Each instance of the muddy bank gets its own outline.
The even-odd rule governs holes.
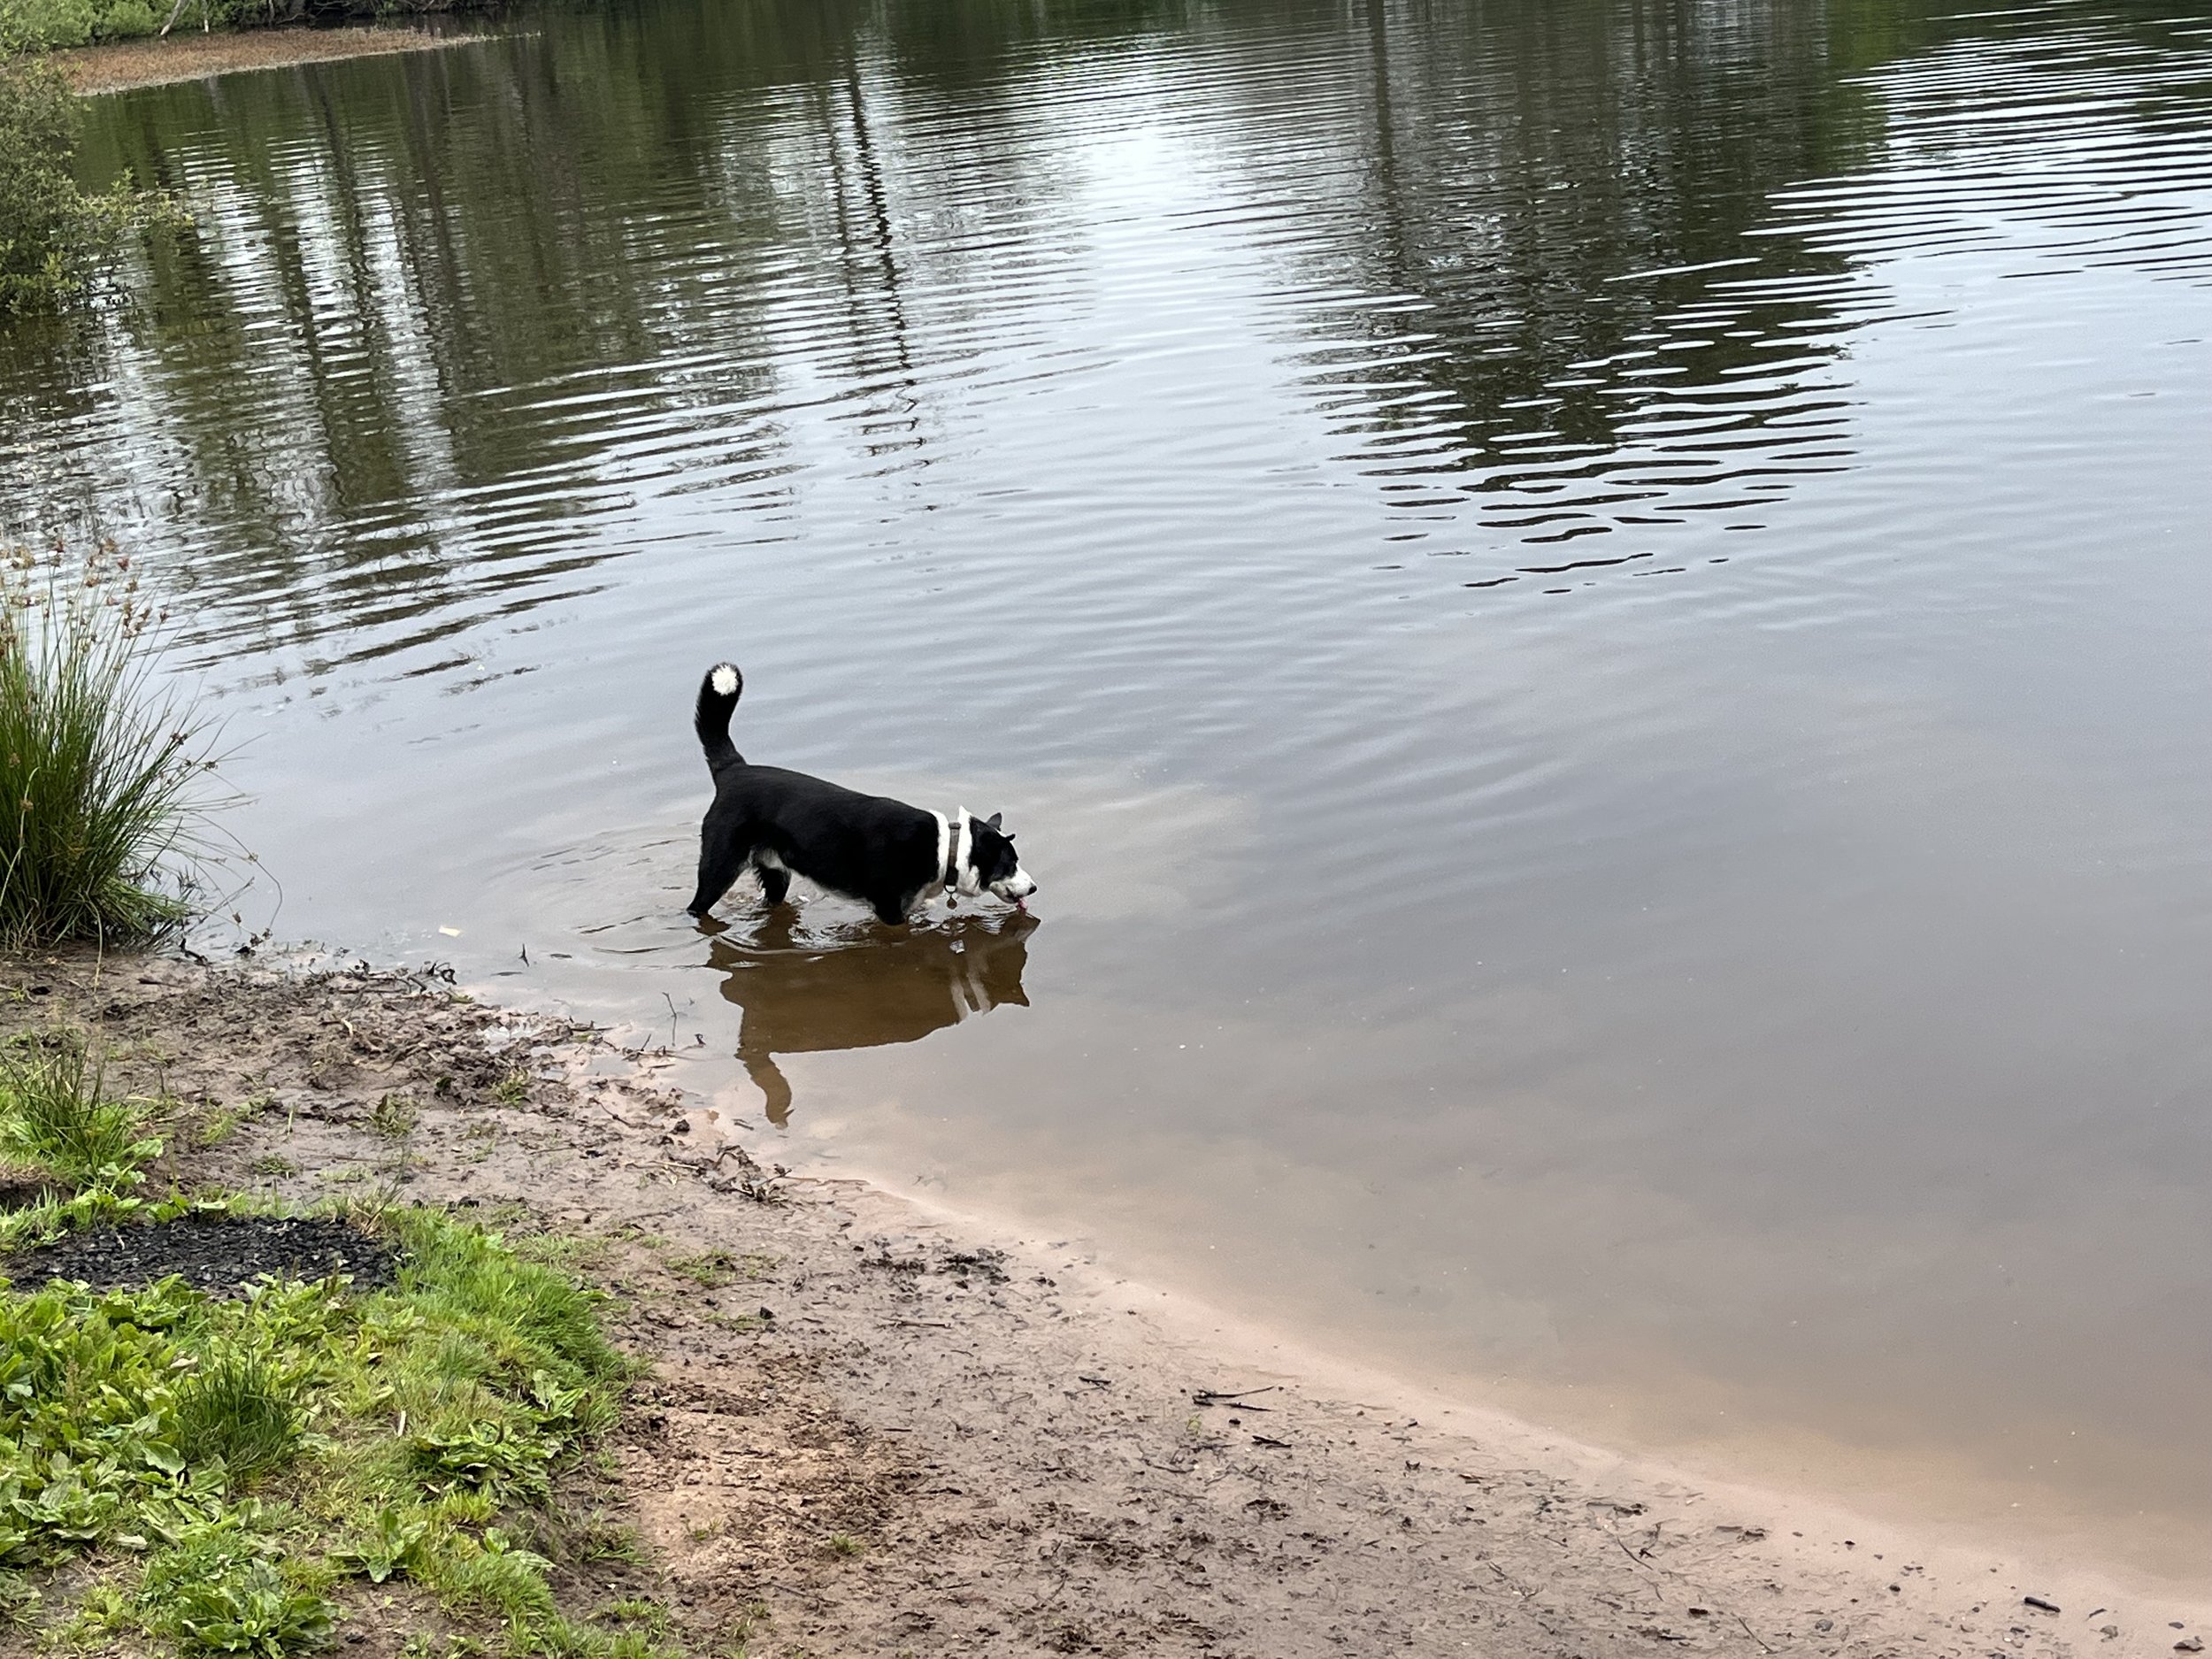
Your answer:
[[[460,30],[434,32],[421,27],[286,27],[227,33],[187,32],[55,51],[51,58],[80,95],[90,96],[239,73],[343,58],[434,50],[472,43],[488,37]]]
[[[1770,1495],[1698,1486],[1454,1404],[1450,1415],[1326,1383],[1195,1319],[1160,1317],[1165,1301],[1042,1241],[996,1239],[858,1185],[794,1181],[750,1147],[591,1033],[470,1002],[437,978],[359,972],[316,977],[129,960],[22,964],[0,976],[10,1022],[81,1021],[106,1047],[111,1085],[162,1090],[179,1100],[164,1176],[308,1199],[356,1193],[471,1206],[510,1228],[568,1234],[579,1265],[611,1291],[613,1324],[655,1369],[637,1390],[619,1443],[622,1502],[697,1647],[750,1620],[754,1655],[1083,1653],[1162,1655],[1740,1654],[2165,1654],[2194,1639],[2196,1612],[1984,1554],[1940,1549]]]

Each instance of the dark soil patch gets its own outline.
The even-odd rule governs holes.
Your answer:
[[[174,1273],[212,1296],[234,1296],[262,1277],[312,1280],[334,1274],[349,1275],[357,1290],[371,1290],[393,1283],[396,1257],[393,1249],[349,1223],[330,1219],[204,1214],[183,1216],[173,1221],[86,1232],[6,1259],[4,1271],[20,1286],[36,1286],[58,1279],[84,1283],[96,1289],[137,1288]]]

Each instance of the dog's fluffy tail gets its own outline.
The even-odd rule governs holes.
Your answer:
[[[743,690],[742,672],[733,664],[724,661],[710,668],[702,680],[695,706],[695,727],[711,772],[717,774],[732,764],[743,764],[743,757],[734,749],[729,735],[730,720]]]

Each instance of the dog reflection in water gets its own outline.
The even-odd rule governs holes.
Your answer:
[[[871,927],[863,934],[810,943],[793,939],[791,909],[780,905],[762,917],[747,937],[719,931],[710,941],[710,964],[725,973],[722,995],[743,1010],[737,1056],[765,1097],[767,1118],[780,1127],[787,1122],[793,1093],[774,1056],[912,1042],[1003,1003],[1028,1005],[1022,984],[1027,938],[1039,921],[1025,911],[953,919],[910,931]]]

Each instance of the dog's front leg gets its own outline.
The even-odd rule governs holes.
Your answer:
[[[746,850],[728,839],[718,838],[710,830],[703,834],[703,845],[695,893],[686,909],[693,917],[704,917],[726,893],[741,872],[747,860]]]

